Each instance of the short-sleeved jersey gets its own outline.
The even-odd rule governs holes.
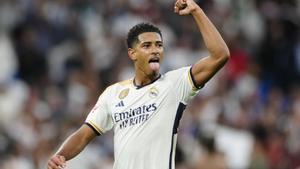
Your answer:
[[[85,123],[99,134],[102,134],[113,128],[114,132],[114,169],[175,169],[174,163],[175,151],[177,136],[177,129],[181,117],[187,103],[198,93],[199,89],[195,87],[191,73],[191,67],[186,67],[168,72],[150,84],[142,87],[137,87],[133,84],[133,80],[129,80],[114,84],[106,89],[101,95],[95,106],[88,116]]]

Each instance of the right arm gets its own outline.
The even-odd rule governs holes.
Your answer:
[[[113,123],[107,103],[108,98],[109,98],[108,94],[111,92],[107,88],[100,96],[96,104],[92,110],[91,110],[86,119],[86,124],[82,125],[79,129],[66,139],[55,154],[50,158],[47,164],[47,169],[60,169],[64,168],[66,164],[65,161],[69,160],[73,158],[77,155],[85,148],[88,143],[98,135],[104,133],[109,130],[113,127]]]
[[[74,157],[80,153],[91,140],[97,136],[97,135],[93,129],[86,125],[82,125],[79,129],[66,139],[59,149],[49,160],[47,164],[47,169],[60,169],[65,167],[65,161],[72,159]]]
[[[230,57],[229,50],[225,42],[216,28],[200,7],[197,4],[194,0],[177,0],[175,4],[175,12],[179,14],[179,15],[183,15],[192,14],[195,20],[199,30],[202,35],[205,45],[210,55],[200,60],[192,66],[191,74],[194,82],[196,86],[201,87],[208,81],[223,67]]]

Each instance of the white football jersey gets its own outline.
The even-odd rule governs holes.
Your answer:
[[[102,134],[113,128],[114,130],[114,169],[175,169],[174,163],[175,151],[177,136],[177,130],[181,116],[188,102],[198,93],[199,89],[195,87],[190,71],[192,67],[185,67],[167,73],[161,76],[155,81],[143,87],[136,87],[132,79],[115,84],[107,88],[101,95],[95,106],[88,116],[85,123],[99,134]]]

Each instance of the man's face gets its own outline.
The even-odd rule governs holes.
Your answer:
[[[158,75],[159,73],[160,64],[163,58],[163,49],[164,51],[163,44],[162,40],[161,35],[155,32],[146,32],[141,34],[138,37],[138,42],[134,44],[132,49],[129,49],[129,53],[130,57],[135,63],[136,68],[138,68],[138,71],[142,71],[143,72],[148,76],[154,75]]]

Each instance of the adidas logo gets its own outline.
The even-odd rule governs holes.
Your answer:
[[[123,101],[121,101],[114,107],[123,107],[124,105]]]

